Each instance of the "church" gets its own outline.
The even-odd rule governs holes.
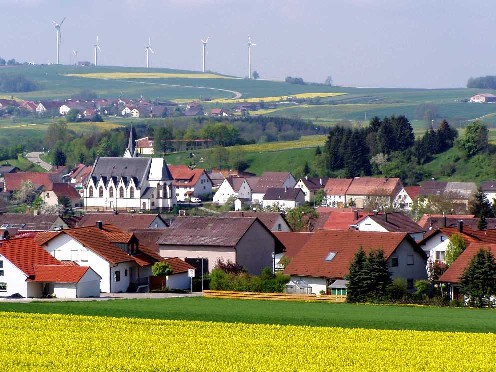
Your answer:
[[[138,157],[132,128],[131,128],[128,145],[123,157],[97,157],[94,163],[93,168],[84,190],[84,205],[86,210],[107,211],[113,211],[124,210],[129,211],[152,210],[170,210],[176,205],[176,192],[172,182],[173,180],[169,168],[163,158]]]

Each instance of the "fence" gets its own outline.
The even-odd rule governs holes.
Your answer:
[[[247,299],[266,300],[289,301],[302,301],[325,302],[341,303],[346,302],[346,296],[340,295],[327,295],[305,294],[272,293],[247,292],[225,291],[204,290],[204,297],[213,298]]]

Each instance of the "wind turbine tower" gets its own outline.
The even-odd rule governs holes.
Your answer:
[[[59,23],[55,22],[57,21],[52,21],[53,24],[56,30],[56,38],[57,36],[56,45],[56,64],[60,64],[60,57],[59,59],[60,53],[61,33],[61,31],[60,30],[62,25],[66,18],[65,16],[62,21]]]
[[[146,67],[149,68],[150,66],[150,58],[149,54],[150,52],[154,54],[154,52],[151,46],[151,41],[149,37],[149,40],[148,45],[145,46],[146,58]]]
[[[97,66],[98,66],[98,52],[102,50],[101,49],[99,45],[99,38],[97,35],[96,40],[96,44],[94,44],[94,65]]]
[[[77,50],[73,50],[74,61],[74,65],[77,65],[78,63],[77,57],[78,53],[78,51]]]
[[[202,69],[202,72],[205,72],[206,60],[206,49],[209,38],[208,36],[206,39],[207,40],[201,40],[203,46],[202,51],[203,49]]]
[[[256,44],[252,42],[251,38],[252,37],[248,36],[248,79],[252,79],[251,72],[251,48],[252,46],[256,46]]]

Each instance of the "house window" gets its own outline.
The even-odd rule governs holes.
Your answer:
[[[114,194],[114,190],[113,187],[110,187],[109,190],[109,197],[112,198],[113,198]]]
[[[414,256],[412,255],[408,255],[407,258],[407,265],[414,265]]]
[[[119,198],[124,198],[124,188],[121,186],[119,189]]]
[[[115,282],[119,282],[120,280],[120,271],[115,271],[114,276]]]
[[[7,283],[3,282],[0,282],[0,292],[6,292],[7,290]]]
[[[124,276],[127,277],[128,275],[128,271],[126,268],[125,271]]]
[[[93,197],[94,191],[92,186],[90,186],[89,189],[89,197]]]
[[[49,198],[50,196],[50,194],[48,193],[46,193],[46,198]]]
[[[81,251],[81,261],[86,262],[88,261],[88,250],[85,248],[84,247]]]
[[[440,241],[443,242],[445,239],[445,237],[441,235],[440,237]]]
[[[435,254],[435,259],[438,261],[443,261],[444,263],[445,257],[445,251],[436,251]]]
[[[392,257],[391,260],[391,267],[398,267],[399,264],[398,257]]]
[[[407,289],[409,290],[414,288],[414,280],[412,278],[408,278],[410,279],[407,279]]]
[[[277,229],[279,230],[277,231],[282,231],[282,227],[281,223],[279,223]]]
[[[131,186],[129,190],[129,196],[130,198],[134,198],[134,188]]]
[[[3,267],[3,260],[0,260],[0,269],[4,268]]]
[[[103,188],[101,185],[99,188],[98,195],[99,193],[99,198],[102,198],[103,196]]]
[[[4,276],[4,270],[0,270],[0,276]]]
[[[152,200],[151,205],[153,208],[155,205],[155,204]]]

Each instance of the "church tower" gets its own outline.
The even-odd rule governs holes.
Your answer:
[[[135,142],[135,133],[133,128],[131,124],[128,145],[124,153],[123,157],[126,158],[133,158],[138,156],[136,147]]]

